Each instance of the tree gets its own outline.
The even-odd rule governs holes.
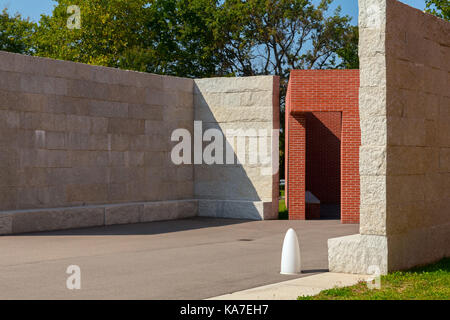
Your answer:
[[[228,0],[223,5],[220,23],[222,27],[225,44],[223,51],[223,62],[221,66],[222,73],[242,76],[263,75],[275,74],[280,76],[281,90],[280,94],[281,100],[280,165],[280,175],[284,177],[284,121],[285,117],[284,102],[290,70],[297,69],[354,68],[359,68],[358,47],[358,28],[350,25],[351,17],[343,16],[339,7],[333,13],[329,10],[332,0],[321,0],[316,6],[312,0]]]
[[[346,67],[345,63],[339,65],[339,59],[346,61],[351,55],[354,32],[349,23],[350,17],[340,15],[339,9],[328,17],[327,13],[331,0],[323,0],[315,7],[312,0],[138,0],[58,0],[52,16],[43,16],[36,34],[36,54],[48,57],[156,73],[192,77],[239,75],[276,74],[286,79],[290,69],[302,69],[334,67]],[[79,30],[66,28],[68,16],[67,7],[74,4],[80,6],[82,26]]]
[[[217,62],[215,55],[217,45],[220,41],[215,32],[216,0],[210,0],[85,0],[57,0],[58,2],[51,16],[43,16],[36,34],[37,55],[92,64],[163,74],[192,77],[211,76],[215,74]],[[70,15],[67,11],[68,5],[79,5],[81,13],[81,29],[70,29],[65,26]]]
[[[345,69],[359,69],[359,57],[358,53],[359,43],[359,26],[351,26],[344,35],[344,42],[341,48],[337,48],[336,53],[342,61],[338,64],[338,68]]]
[[[0,50],[18,53],[27,54],[32,54],[32,44],[31,39],[36,26],[34,23],[29,21],[29,19],[23,19],[19,13],[13,16],[9,15],[5,8],[0,15]]]
[[[426,0],[426,12],[433,14],[448,21],[450,21],[450,4],[449,0]]]
[[[329,6],[333,0],[322,0],[316,7],[312,0],[251,0],[243,2],[239,0],[230,0],[225,2],[223,16],[228,18],[228,23],[221,24],[226,25],[224,35],[228,41],[225,49],[226,65],[231,73],[247,76],[261,74],[276,74],[286,80],[291,69],[313,69],[336,68],[338,57],[337,52],[347,45],[354,35],[354,30],[350,25],[351,18],[347,16],[341,16],[340,8],[328,16]]]

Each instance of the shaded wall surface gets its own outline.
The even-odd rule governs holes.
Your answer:
[[[383,273],[432,262],[450,254],[450,124],[449,112],[450,108],[450,23],[393,0],[360,0],[360,49],[361,71],[360,103],[362,136],[361,159],[361,222],[359,235],[329,240],[330,271],[366,273],[371,265],[378,266]]]
[[[227,165],[204,165],[195,167],[195,197],[203,200],[199,202],[200,215],[231,218],[270,219],[278,219],[278,203],[272,199],[278,199],[279,169],[279,95],[279,78],[271,76],[236,78],[219,78],[195,80],[194,96],[195,120],[202,121],[204,130],[217,129],[224,135],[225,141],[223,149],[223,162]],[[227,163],[227,159],[234,159],[234,164]],[[238,137],[233,136],[235,132],[240,132]],[[251,157],[257,155],[252,162]]]
[[[341,133],[342,129],[341,122],[341,112],[313,112],[306,115],[306,190],[311,192],[320,200],[321,204],[340,204],[341,156]]]
[[[358,98],[359,76],[359,70],[292,70],[290,77],[286,105],[286,156],[287,202],[290,219],[305,220],[305,192],[310,191],[325,203],[341,203],[341,222],[346,223],[359,223],[359,150],[361,135],[359,123]]]
[[[130,223],[179,218],[198,215],[198,202],[194,198],[194,164],[176,165],[171,161],[171,151],[176,143],[171,141],[171,134],[175,129],[184,128],[193,134],[194,106],[194,80],[114,69],[0,52],[0,233],[11,233],[119,223]]]

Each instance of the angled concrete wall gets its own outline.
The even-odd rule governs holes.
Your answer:
[[[360,112],[362,135],[362,144],[360,156],[361,190],[361,216],[360,235],[329,240],[329,262],[331,271],[366,273],[371,265],[378,266],[383,273],[432,262],[450,254],[450,89],[450,23],[393,0],[360,0],[360,49],[361,69]]]
[[[200,187],[203,181],[210,181],[211,177],[198,174],[194,183],[194,164],[175,165],[171,160],[171,151],[176,143],[171,141],[171,134],[176,129],[183,128],[194,134],[194,80],[135,72],[0,52],[0,234],[14,233],[173,219],[198,215],[198,202],[194,197],[205,195],[199,191],[194,194],[194,186]],[[244,181],[247,171],[224,171],[219,167],[207,171],[211,174],[222,174],[226,178],[215,182],[224,192],[211,194],[208,199],[231,200],[245,200],[233,195],[234,185],[230,181]],[[270,112],[269,123],[279,121],[272,119],[272,92],[278,92],[278,87],[274,88],[273,76],[253,79],[257,85],[268,85],[261,90],[250,94],[248,103],[257,105],[263,97],[271,100],[258,110]],[[272,200],[268,190],[278,196],[272,184],[263,190],[256,178],[248,180],[262,198],[244,198],[254,201],[257,208]],[[242,212],[231,202],[230,210],[235,212],[234,216],[242,218],[261,218]],[[230,86],[250,82],[242,79],[227,80]],[[237,97],[230,91],[221,96],[227,101]],[[258,126],[257,119],[247,119]],[[239,111],[242,107],[238,102],[235,106]],[[203,80],[204,85],[211,80]]]
[[[223,161],[225,165],[216,164],[195,166],[195,196],[199,201],[199,215],[204,216],[257,219],[278,219],[278,204],[279,164],[278,160],[279,108],[279,78],[272,76],[260,76],[262,77],[232,78],[219,78],[195,80],[194,95],[195,120],[203,122],[203,131],[210,129],[218,129],[225,137],[226,141],[223,147]],[[255,163],[250,158],[253,154],[258,156]],[[240,137],[233,137],[233,131],[237,132]],[[230,157],[234,159],[233,163],[227,162]],[[264,156],[270,159],[265,162]],[[257,148],[251,149],[258,143]],[[245,151],[245,155],[239,152]]]

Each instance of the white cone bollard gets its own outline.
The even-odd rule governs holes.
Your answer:
[[[285,236],[282,250],[281,267],[281,274],[286,275],[296,275],[301,273],[301,264],[300,251],[298,239],[296,232],[292,228],[287,231]]]

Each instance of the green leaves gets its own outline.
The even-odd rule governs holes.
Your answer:
[[[14,16],[10,16],[7,12],[5,8],[0,15],[0,50],[18,53],[27,54],[32,54],[33,51],[32,36],[36,26],[33,22],[31,22],[27,19],[23,19],[18,13]]]
[[[342,15],[339,11],[329,13],[329,6],[332,0],[322,0],[316,6],[312,0],[134,0],[58,0],[51,16],[42,16],[38,26],[19,17],[9,17],[5,11],[1,17],[2,28],[0,45],[9,50],[53,58],[156,73],[189,77],[200,77],[238,75],[278,74],[286,81],[290,69],[326,68],[355,66],[357,57],[357,35],[349,24],[350,18]],[[66,9],[71,5],[78,5],[81,15],[81,29],[69,29],[66,24],[70,16]]]
[[[136,0],[131,1],[121,0],[59,0],[52,15],[42,17],[35,38],[37,45],[36,54],[48,57],[121,68],[164,74],[191,77],[211,76],[216,74],[217,66],[220,62],[218,58],[218,51],[221,41],[218,37],[217,13],[217,0]],[[67,6],[77,4],[81,9],[82,25],[80,30],[72,30],[64,27],[69,16],[66,12]]]
[[[450,1],[448,0],[426,0],[426,12],[433,14],[448,21],[450,21]]]

